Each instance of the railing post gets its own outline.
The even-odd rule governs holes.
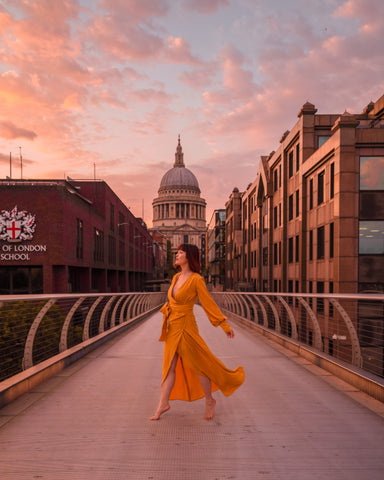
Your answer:
[[[262,299],[263,297],[269,305],[273,313],[275,321],[275,331],[279,333],[281,332],[281,330],[280,321],[278,313],[272,301],[265,295],[261,295]]]
[[[87,298],[85,297],[81,297],[77,299],[77,300],[71,308],[67,315],[62,328],[61,333],[59,348],[59,352],[61,352],[65,351],[68,347],[68,334],[69,326],[74,314],[83,301]]]
[[[82,340],[85,341],[89,339],[89,332],[90,322],[93,314],[95,310],[99,303],[103,300],[104,296],[99,296],[101,297],[97,297],[95,301],[89,311],[86,318],[83,331],[83,336]]]
[[[316,316],[315,315],[312,309],[306,301],[302,297],[298,297],[299,302],[302,304],[312,322],[314,334],[314,347],[322,351],[323,347],[322,342],[322,338],[320,326]]]
[[[352,321],[347,313],[337,300],[333,298],[329,298],[329,302],[331,302],[338,311],[342,319],[343,319],[348,330],[351,338],[352,350],[352,363],[356,366],[361,367],[363,363],[362,358],[361,352],[360,345],[357,333]]]
[[[39,326],[41,322],[45,315],[51,307],[57,300],[54,298],[50,298],[41,309],[35,318],[29,330],[25,345],[24,354],[22,365],[24,370],[33,366],[33,348],[35,336]]]
[[[99,328],[98,330],[99,334],[104,332],[105,330],[105,322],[106,316],[110,309],[111,305],[115,299],[116,297],[117,296],[112,296],[108,301],[105,306],[100,317]]]

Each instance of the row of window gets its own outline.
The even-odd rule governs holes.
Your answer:
[[[154,211],[157,219],[176,218],[190,218],[205,219],[205,207],[200,205],[192,205],[188,203],[179,203],[171,204],[167,203],[156,206]]]
[[[298,143],[288,154],[288,177],[291,178],[294,174],[298,172],[300,168],[300,144]],[[282,186],[282,176],[281,163],[274,169],[273,176],[273,188],[275,192]]]
[[[384,221],[359,221],[360,234],[359,243],[359,254],[384,254]],[[334,224],[333,222],[326,226],[321,226],[308,232],[308,257],[309,261],[318,260],[324,260],[326,256],[325,246],[326,244],[326,235],[328,235],[328,246],[329,244],[328,259],[334,258]],[[288,238],[288,263],[300,262],[300,235]],[[279,265],[282,263],[282,246],[280,241],[273,244],[273,265]],[[251,267],[257,267],[257,250],[250,253]],[[263,265],[268,265],[268,250],[265,246],[263,250]],[[247,265],[247,259],[245,254],[245,265]],[[316,249],[314,248],[315,244],[316,239]]]
[[[323,260],[325,257],[325,226],[321,226],[314,230],[309,230],[309,261],[314,260],[314,235],[318,236],[317,237],[317,243],[316,256],[317,260]],[[334,224],[333,222],[329,224],[329,229],[328,233],[329,237],[329,258],[334,258]]]
[[[317,175],[317,205],[319,206],[325,202],[325,169]],[[311,178],[309,182],[309,209],[314,209],[314,178]],[[330,187],[329,198],[332,199],[334,198],[334,162],[330,166]]]
[[[94,228],[93,253],[93,257],[94,261],[104,261],[104,232],[98,228]],[[79,259],[83,259],[84,255],[84,228],[83,221],[77,218],[76,252],[76,257]],[[116,264],[117,256],[116,254],[117,250],[116,248],[117,242],[113,236],[109,235],[108,238],[108,264]],[[125,266],[125,243],[121,238],[119,241],[119,266]],[[136,228],[135,233],[136,233],[135,237],[138,237]]]

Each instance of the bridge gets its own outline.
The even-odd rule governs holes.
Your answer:
[[[0,479],[5,480],[39,479],[188,480],[260,479],[308,480],[382,480],[384,476],[384,384],[381,372],[383,350],[376,321],[383,312],[383,296],[314,296],[279,294],[215,294],[215,299],[227,313],[236,335],[232,341],[210,325],[201,307],[196,304],[195,312],[201,334],[215,354],[229,367],[244,366],[247,380],[230,398],[216,392],[217,407],[214,420],[204,420],[204,399],[191,403],[175,401],[159,421],[148,421],[159,399],[163,343],[158,342],[162,320],[158,308],[164,299],[162,294],[90,295],[45,297],[3,297],[0,303],[1,339],[7,343],[0,351],[3,379],[0,383]],[[18,325],[23,333],[13,338]],[[18,323],[11,323],[15,313]],[[3,326],[13,325],[13,332]]]

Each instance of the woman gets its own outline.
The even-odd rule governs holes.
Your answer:
[[[210,321],[215,326],[221,326],[228,338],[234,338],[234,332],[207,290],[204,280],[198,273],[200,269],[199,250],[195,245],[183,244],[178,247],[175,266],[181,271],[174,276],[168,292],[168,301],[160,310],[164,315],[162,334],[159,340],[165,341],[163,363],[161,392],[159,404],[156,413],[149,419],[158,420],[163,413],[170,409],[169,400],[177,399],[191,401],[206,397],[206,413],[204,418],[213,419],[216,402],[212,395],[212,391],[219,389],[227,396],[233,393],[244,381],[244,370],[241,366],[234,370],[229,369],[217,358],[213,355],[204,341],[200,336],[193,312],[193,307],[198,296],[202,306]]]

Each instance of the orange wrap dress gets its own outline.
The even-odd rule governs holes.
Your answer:
[[[222,313],[207,290],[204,279],[198,273],[192,273],[188,279],[181,285],[173,297],[173,289],[180,272],[174,276],[168,292],[168,301],[160,310],[164,315],[162,330],[160,341],[165,341],[162,374],[162,381],[166,379],[174,354],[178,353],[178,359],[176,367],[175,383],[170,395],[170,400],[180,400],[193,401],[204,397],[204,393],[200,383],[198,375],[204,376],[211,379],[212,391],[220,390],[227,396],[231,395],[244,381],[244,370],[241,365],[234,370],[228,369],[218,358],[214,356],[200,335],[193,311],[194,305],[198,296],[202,306],[212,325],[216,327],[220,325],[224,332],[230,332],[231,328],[226,321],[226,317]]]

